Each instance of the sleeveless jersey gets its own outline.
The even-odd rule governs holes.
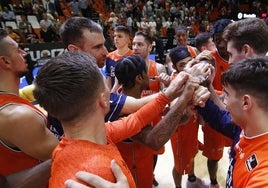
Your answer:
[[[153,157],[155,153],[155,151],[148,147],[136,141],[132,141],[129,139],[126,141],[120,142],[116,144],[116,145],[128,167],[129,168],[134,179],[137,187],[141,188],[145,188],[152,187],[153,177]]]
[[[187,48],[192,58],[196,57],[197,56],[197,52],[196,52],[195,48],[189,45],[187,45]]]
[[[223,88],[221,82],[221,76],[223,72],[227,70],[229,66],[228,61],[226,61],[220,57],[220,56],[217,51],[213,51],[212,54],[215,59],[216,65],[216,72],[215,77],[213,83],[214,88],[217,90],[222,90]]]
[[[149,77],[149,90],[143,90],[141,95],[142,97],[150,95],[156,93],[160,91],[160,81],[158,79],[154,78],[159,75],[158,71],[157,70],[156,62],[152,61],[154,60],[149,60],[149,62],[147,74]]]
[[[198,151],[198,130],[199,124],[198,115],[195,113],[191,118],[186,124],[182,126],[178,126],[176,130],[170,139],[173,153],[174,162],[174,166],[177,172],[181,174],[188,174],[192,169],[193,168],[192,163],[193,160]],[[172,80],[176,78],[177,72],[174,71],[171,76]]]
[[[1,166],[0,170],[0,174],[5,175],[5,176],[22,170],[30,168],[37,165],[40,161],[26,154],[18,149],[12,148],[8,146],[5,144],[0,140],[0,154],[1,152],[0,159],[0,166]],[[0,93],[0,110],[11,104],[25,104],[29,106],[35,110],[38,114],[44,118],[44,122],[46,119],[43,113],[29,102],[30,101],[21,98],[13,94],[4,93]]]

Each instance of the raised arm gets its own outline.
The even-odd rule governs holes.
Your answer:
[[[135,139],[153,149],[156,150],[160,149],[169,139],[179,125],[183,125],[188,119],[189,117],[185,109],[190,105],[197,104],[203,105],[209,97],[209,92],[207,92],[207,88],[203,87],[204,86],[199,86],[198,79],[192,80],[191,78],[187,83],[183,90],[182,94],[178,99],[175,104],[171,109],[158,124],[154,127],[148,126],[143,129],[141,133],[135,135],[134,139]]]

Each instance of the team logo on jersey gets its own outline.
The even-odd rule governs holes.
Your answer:
[[[253,154],[246,160],[246,164],[248,171],[254,170],[253,169],[258,165],[258,161],[257,158],[255,154]]]

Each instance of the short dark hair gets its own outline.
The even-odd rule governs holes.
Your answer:
[[[37,75],[34,83],[35,87],[33,92],[35,97],[39,103],[49,114],[58,119],[67,121],[72,120],[81,115],[85,109],[95,110],[92,104],[96,96],[101,89],[104,88],[104,83],[103,78],[95,61],[95,58],[83,52],[67,52],[59,56],[50,59],[46,64],[42,66]]]
[[[190,53],[189,52],[187,47],[182,45],[179,45],[175,47],[176,48],[171,49],[169,55],[172,62],[175,67],[176,65],[176,63],[181,60],[187,57],[191,57]]]
[[[82,17],[71,17],[64,22],[60,28],[60,29],[59,33],[62,41],[66,48],[69,44],[74,44],[78,45],[79,44],[83,44],[83,32],[86,28],[87,29],[91,32],[103,33],[103,29],[102,28],[99,24],[88,18]]]
[[[213,37],[212,36],[210,33],[206,32],[201,32],[203,33],[199,33],[195,38],[195,45],[198,50],[201,51],[201,50],[202,45],[206,45],[204,44],[208,43],[208,40]]]
[[[261,56],[257,57],[247,58],[236,63],[231,66],[222,74],[221,79],[222,82],[224,86],[230,85],[233,89],[235,89],[238,95],[245,94],[243,93],[248,93],[256,97],[258,101],[258,105],[264,109],[268,109],[268,57],[266,56]]]
[[[117,62],[115,68],[115,75],[118,80],[119,84],[122,84],[123,87],[128,89],[133,87],[135,84],[135,79],[137,75],[142,75],[143,72],[147,73],[147,68],[146,63],[144,59],[137,55],[132,55],[124,57]]]
[[[129,31],[128,27],[121,25],[119,25],[114,28],[114,32],[122,32],[126,34],[126,35],[130,35],[130,29]]]
[[[187,33],[187,27],[183,25],[179,25],[175,30],[176,33],[180,31],[186,31]]]
[[[143,36],[145,40],[148,44],[152,44],[154,40],[153,39],[147,32],[141,31],[137,31],[135,34],[135,36]]]
[[[234,48],[235,48],[240,52],[241,52],[244,44],[247,44],[253,48],[255,52],[259,55],[265,55],[268,50],[268,27],[264,21],[258,18],[249,18],[241,20],[232,23],[226,27],[224,31],[222,36],[225,41],[233,41]]]
[[[213,26],[210,31],[210,32],[212,35],[213,36],[218,33],[222,33],[224,31],[225,27],[227,27],[231,22],[232,24],[232,20],[228,19],[227,19],[223,18],[225,19],[220,19],[214,22]]]

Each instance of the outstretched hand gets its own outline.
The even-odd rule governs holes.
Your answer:
[[[210,97],[210,93],[207,87],[201,86],[201,85],[195,90],[193,98],[193,104],[196,106],[205,107],[206,100],[207,101]]]
[[[171,77],[166,73],[162,72],[163,73],[159,73],[161,74],[156,77],[160,80],[160,82],[164,84],[165,87],[168,87],[171,81]]]
[[[185,84],[189,78],[190,75],[188,73],[181,71],[183,72],[181,72],[177,75],[175,79],[172,80],[170,84],[164,92],[165,95],[171,100],[175,99],[176,97],[180,96],[180,95],[182,92]]]

